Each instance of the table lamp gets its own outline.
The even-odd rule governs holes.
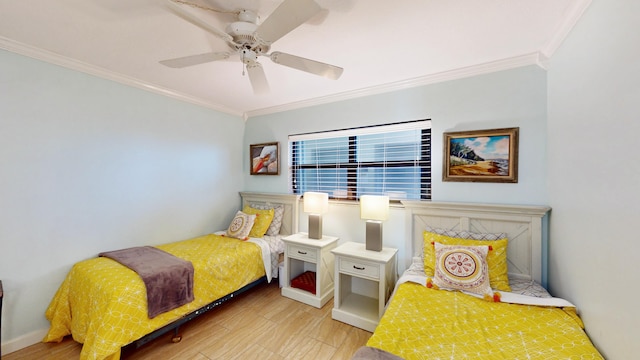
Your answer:
[[[381,251],[382,249],[382,222],[388,218],[389,202],[389,196],[367,195],[362,195],[360,198],[360,218],[366,220],[366,250]]]
[[[305,213],[309,213],[308,232],[308,237],[311,239],[322,239],[322,214],[328,211],[328,193],[312,192],[305,192],[303,195],[303,210]]]

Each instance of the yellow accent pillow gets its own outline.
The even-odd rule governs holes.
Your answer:
[[[252,228],[249,234],[249,237],[262,238],[266,232],[269,228],[274,216],[274,209],[258,209],[248,206],[244,206],[243,212],[249,214],[256,215],[256,217]]]
[[[497,240],[476,240],[455,238],[424,231],[423,236],[424,243],[423,246],[425,275],[429,277],[434,277],[435,255],[434,245],[436,242],[447,245],[481,246],[486,245],[492,247],[488,253],[487,258],[491,288],[502,291],[511,291],[508,278],[507,252],[508,238]]]

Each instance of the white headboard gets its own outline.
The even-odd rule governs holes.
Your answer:
[[[547,217],[550,207],[542,206],[457,203],[417,201],[402,201],[407,213],[407,228],[411,238],[407,240],[406,246],[415,257],[422,247],[425,224],[432,227],[454,230],[463,230],[479,233],[498,233],[503,232],[508,235],[508,267],[509,275],[515,277],[534,280],[546,287],[547,278],[547,245],[548,240]]]
[[[282,204],[284,207],[283,223],[279,234],[286,235],[290,235],[298,232],[299,214],[299,203],[300,195],[288,194],[267,193],[251,192],[240,192],[242,200],[241,209],[246,205],[255,204],[262,204],[275,205]]]

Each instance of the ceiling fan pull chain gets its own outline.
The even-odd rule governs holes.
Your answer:
[[[242,76],[246,75],[245,74],[246,64],[244,58],[245,60],[245,52],[243,51],[241,51],[241,56],[242,72]]]

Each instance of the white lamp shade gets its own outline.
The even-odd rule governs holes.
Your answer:
[[[312,192],[305,192],[303,196],[303,210],[305,213],[322,214],[328,212],[328,193]]]
[[[380,221],[387,220],[388,216],[389,208],[389,196],[367,195],[362,195],[360,198],[360,215],[361,219],[372,220],[378,220]]]

